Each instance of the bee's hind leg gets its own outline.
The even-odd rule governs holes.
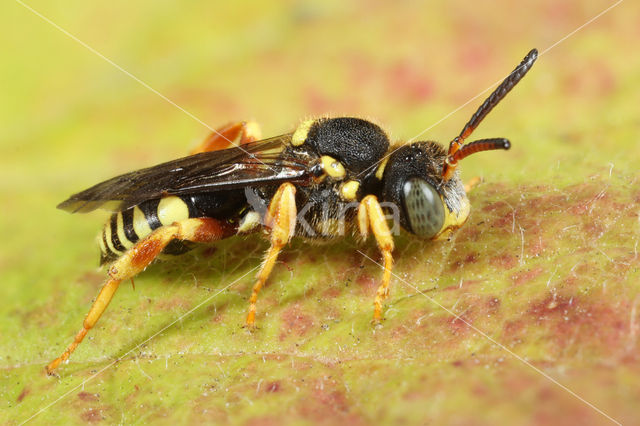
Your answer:
[[[374,308],[373,323],[379,323],[382,319],[382,301],[387,298],[389,293],[389,287],[393,262],[392,252],[394,248],[394,242],[381,207],[377,199],[374,195],[368,195],[362,199],[359,206],[358,213],[358,224],[361,236],[366,240],[370,227],[378,246],[383,255],[384,269],[382,281],[377,290],[374,302]]]
[[[257,276],[257,280],[253,287],[250,299],[250,304],[249,311],[246,318],[246,324],[248,328],[253,328],[255,322],[257,295],[268,278],[277,259],[279,253],[284,246],[288,243],[295,233],[297,209],[295,202],[295,187],[290,183],[284,183],[279,188],[271,201],[267,212],[265,216],[265,226],[270,229],[270,236],[271,246],[267,252],[260,271]]]
[[[199,153],[221,150],[237,146],[241,146],[247,143],[253,142],[261,139],[261,131],[258,123],[251,121],[241,121],[243,122],[230,123],[211,132],[203,142],[190,152],[191,155]]]
[[[222,239],[235,231],[228,225],[212,218],[196,218],[184,220],[167,226],[162,226],[140,241],[125,253],[112,264],[108,271],[109,277],[93,304],[84,320],[82,329],[78,332],[73,341],[61,355],[50,363],[45,369],[50,375],[64,361],[68,358],[82,341],[90,329],[93,328],[106,309],[119,286],[122,281],[133,277],[146,268],[169,243],[174,239],[198,242],[210,242]]]

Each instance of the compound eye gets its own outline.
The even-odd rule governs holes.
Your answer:
[[[404,205],[412,232],[417,235],[424,238],[430,238],[435,236],[442,228],[445,219],[445,215],[443,203],[438,193],[433,186],[424,180],[419,178],[412,178],[405,182],[403,187]]]

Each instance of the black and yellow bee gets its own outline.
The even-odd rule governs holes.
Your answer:
[[[113,211],[100,236],[101,264],[109,263],[108,278],[86,317],[82,328],[64,353],[46,367],[50,374],[70,355],[101,316],[122,281],[134,277],[160,254],[179,254],[189,249],[193,243],[207,243],[264,229],[269,233],[271,244],[253,287],[246,324],[254,326],[258,293],[266,281],[282,248],[295,236],[316,240],[330,240],[354,231],[365,239],[371,231],[383,256],[384,273],[374,301],[374,322],[382,319],[382,302],[388,294],[394,245],[385,214],[391,214],[407,232],[428,239],[444,238],[465,223],[471,207],[456,167],[460,160],[479,151],[510,148],[509,140],[500,138],[478,140],[464,145],[465,141],[486,115],[520,80],[538,58],[535,48],[483,103],[447,149],[431,141],[392,146],[385,132],[377,125],[357,117],[325,118],[305,121],[293,132],[261,141],[256,124],[243,122],[229,125],[215,132],[189,156],[113,178],[72,196],[57,207],[68,211],[85,213],[101,208]]]

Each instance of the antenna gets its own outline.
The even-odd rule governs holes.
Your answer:
[[[478,140],[463,147],[464,142],[471,134],[485,117],[506,95],[524,76],[532,66],[538,56],[538,49],[532,49],[521,62],[490,95],[478,109],[464,127],[459,136],[455,137],[450,143],[447,157],[443,169],[442,176],[445,181],[449,180],[453,174],[457,166],[458,161],[473,153],[487,150],[500,149],[509,149],[510,145],[509,141],[502,138]],[[457,152],[461,149],[465,151],[457,155]]]

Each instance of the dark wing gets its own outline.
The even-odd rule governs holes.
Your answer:
[[[291,133],[255,142],[223,150],[201,153],[168,162],[115,177],[74,195],[56,207],[74,213],[78,212],[85,213],[101,208],[113,211],[121,211],[145,201],[168,195],[189,194],[207,192],[291,181],[306,181],[309,177],[309,164],[303,160],[289,156],[283,150],[292,137]]]

